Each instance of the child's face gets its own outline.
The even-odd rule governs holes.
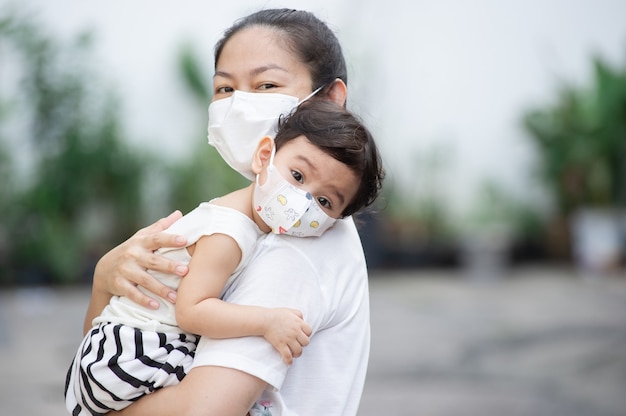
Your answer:
[[[274,164],[282,176],[292,184],[310,193],[326,213],[332,218],[340,218],[345,209],[353,199],[359,186],[359,177],[348,167],[309,142],[304,135],[285,143],[277,152],[274,158]]]

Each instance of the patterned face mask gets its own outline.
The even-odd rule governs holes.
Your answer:
[[[273,164],[275,150],[273,150],[267,170],[266,182],[262,185],[259,184],[259,176],[257,175],[253,196],[255,210],[275,234],[285,234],[300,237],[316,237],[321,235],[337,221],[326,214],[313,198],[311,194],[289,183],[280,173]]]

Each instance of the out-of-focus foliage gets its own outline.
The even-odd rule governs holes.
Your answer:
[[[539,151],[541,177],[553,196],[559,213],[567,216],[579,207],[613,207],[626,205],[626,67],[614,67],[597,57],[593,61],[594,69],[593,76],[588,85],[580,86],[564,85],[559,92],[556,102],[530,111],[524,116],[524,123]]]
[[[49,282],[64,283],[80,279],[83,270],[89,270],[91,257],[101,255],[102,249],[126,238],[137,229],[140,222],[141,182],[143,170],[143,161],[125,147],[117,110],[116,100],[99,81],[98,74],[90,68],[90,36],[78,36],[70,45],[55,41],[33,17],[5,11],[0,16],[0,42],[5,60],[10,55],[17,68],[19,84],[7,91],[0,91],[0,130],[16,120],[27,125],[19,141],[29,146],[20,146],[20,150],[31,149],[32,170],[24,179],[11,174],[15,166],[15,159],[6,143],[9,137],[1,137],[0,155],[2,159],[3,180],[0,185],[2,199],[0,283]]]
[[[246,180],[227,166],[216,151],[206,143],[206,122],[201,125],[190,157],[182,160],[172,160],[154,152],[138,152],[127,145],[130,141],[123,131],[120,110],[122,105],[90,64],[94,60],[91,54],[92,41],[88,34],[77,36],[70,44],[58,41],[32,16],[0,9],[0,51],[2,59],[15,64],[17,85],[9,85],[8,90],[0,90],[0,175],[0,284],[53,283],[71,283],[90,279],[94,263],[104,252],[123,241],[145,224],[176,209],[187,212],[202,202],[231,191],[246,184]],[[212,93],[206,78],[210,71],[203,69],[190,45],[182,47],[178,61],[182,79],[204,120]],[[25,174],[16,174],[18,165],[23,158],[29,160],[31,167]],[[30,152],[25,158],[18,152]],[[22,130],[8,127],[25,126]],[[24,136],[16,140],[16,133]]]
[[[411,156],[410,171],[405,173],[412,179],[410,183],[404,184],[399,181],[399,176],[390,175],[385,178],[382,195],[376,203],[373,214],[364,215],[363,223],[359,228],[369,268],[401,268],[450,266],[453,262],[454,243],[451,212],[447,204],[445,195],[447,170],[453,156],[451,149],[446,143],[440,143],[433,147],[416,151]],[[389,166],[386,166],[387,172],[400,173]]]
[[[413,153],[410,175],[413,179],[406,189],[402,189],[391,181],[387,181],[384,185],[384,199],[387,203],[383,212],[393,224],[393,234],[395,239],[434,241],[448,238],[452,232],[450,212],[447,207],[443,190],[445,186],[444,173],[451,163],[452,151],[447,145],[441,143],[431,148]]]
[[[542,239],[544,220],[530,201],[525,201],[509,193],[506,188],[499,184],[494,180],[485,180],[478,189],[473,202],[458,228],[463,235],[494,235],[509,239],[513,242],[517,240],[537,240]]]
[[[179,50],[179,68],[182,79],[189,92],[199,103],[203,109],[208,105],[212,98],[211,87],[212,83],[206,79],[209,72],[202,65],[191,43],[184,43]]]
[[[169,182],[169,205],[185,213],[194,208],[201,202],[227,193],[246,185],[248,181],[227,165],[216,150],[207,144],[207,125],[203,124],[198,135],[198,139],[194,141],[190,158],[169,166],[167,175]],[[181,78],[190,94],[198,104],[197,109],[205,115],[211,99],[211,82],[206,80],[210,71],[202,66],[191,44],[184,44],[179,51],[179,67]]]

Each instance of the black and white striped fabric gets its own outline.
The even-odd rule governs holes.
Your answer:
[[[65,388],[66,408],[73,415],[100,415],[112,410],[123,409],[144,395],[150,393],[159,388],[176,384],[187,374],[191,367],[199,337],[190,334],[153,332],[113,323],[105,323],[93,328],[85,337],[68,371]]]

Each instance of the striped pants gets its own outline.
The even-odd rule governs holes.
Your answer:
[[[106,323],[93,328],[86,336],[82,342],[67,374],[65,390],[66,408],[73,415],[97,415],[106,413],[111,410],[121,410],[140,398],[159,388],[177,384],[190,369],[199,337],[194,335],[175,333],[163,333],[141,330],[120,324]]]

